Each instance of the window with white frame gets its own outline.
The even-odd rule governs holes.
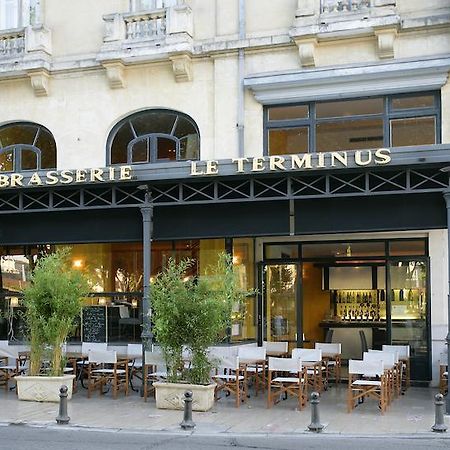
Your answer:
[[[132,12],[141,11],[146,11],[156,9],[165,8],[173,6],[177,4],[177,0],[131,0],[130,4],[130,8]]]
[[[25,27],[32,23],[36,23],[40,17],[41,4],[41,0],[0,0],[0,30],[12,29]]]

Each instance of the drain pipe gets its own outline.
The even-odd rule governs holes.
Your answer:
[[[239,47],[238,54],[238,104],[237,119],[238,141],[238,154],[239,158],[244,158],[244,85],[243,81],[244,77],[244,65],[245,61],[244,56],[244,49]],[[239,0],[239,40],[242,41],[246,38],[245,7],[245,0]]]

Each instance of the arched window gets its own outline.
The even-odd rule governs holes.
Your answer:
[[[199,132],[195,123],[188,115],[169,110],[147,110],[132,115],[119,122],[111,131],[108,141],[110,164],[130,164],[199,159]]]
[[[28,170],[53,169],[56,168],[56,144],[52,134],[47,129],[40,125],[32,123],[12,123],[0,127],[0,172],[16,172]]]

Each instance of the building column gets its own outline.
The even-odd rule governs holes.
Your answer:
[[[449,285],[447,306],[448,310],[447,321],[447,333],[446,337],[447,353],[447,359],[448,369],[450,369],[450,189],[444,192],[444,196],[446,204],[447,214],[447,221],[448,243],[448,251],[447,255],[448,257],[448,283]],[[450,392],[446,397],[446,414],[450,416]],[[449,383],[449,376],[448,381]]]
[[[143,285],[142,312],[142,331],[141,335],[143,351],[142,360],[142,366],[143,374],[144,376],[145,355],[145,351],[151,348],[153,340],[153,335],[151,327],[151,288],[150,284],[151,270],[151,245],[153,229],[153,205],[150,191],[146,190],[145,195],[145,201],[144,205],[140,207],[143,221]],[[143,377],[143,385],[145,381]]]

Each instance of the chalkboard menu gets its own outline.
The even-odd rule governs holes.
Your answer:
[[[82,313],[82,336],[83,342],[106,342],[106,306],[90,306],[88,307],[84,307]]]

